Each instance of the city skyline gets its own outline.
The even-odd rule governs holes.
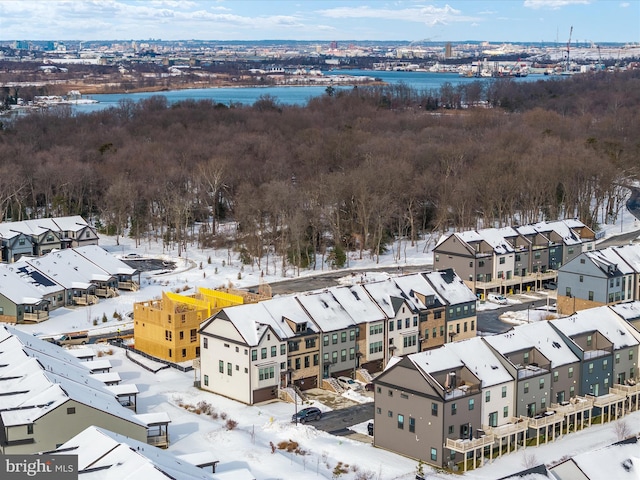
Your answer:
[[[615,42],[640,43],[640,0],[495,0],[491,1],[451,0],[447,2],[410,0],[388,1],[324,0],[310,1],[186,0],[109,0],[105,1],[21,0],[2,0],[0,4],[0,41],[15,40],[241,40],[363,41],[367,40],[456,42],[463,41],[514,42],[528,43],[547,42],[566,43],[573,26],[572,42],[589,43]]]

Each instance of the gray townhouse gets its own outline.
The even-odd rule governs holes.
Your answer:
[[[554,320],[551,324],[563,337],[571,349],[581,360],[581,370],[580,395],[592,395],[597,397],[608,394],[610,388],[617,384],[623,384],[629,379],[638,379],[637,362],[639,341],[631,331],[627,322],[608,307],[599,307],[591,309],[580,311],[569,317]]]
[[[636,272],[616,252],[615,246],[603,249],[582,253],[561,267],[558,271],[558,294],[557,298],[558,310],[561,314],[567,315],[579,310],[588,309],[603,305],[608,305],[633,300]]]
[[[461,462],[468,455],[482,455],[493,445],[493,438],[483,436],[483,426],[489,424],[502,425],[511,417],[508,408],[513,392],[513,379],[480,338],[473,338],[434,349],[393,359],[385,371],[375,379],[374,445],[411,457],[439,467],[445,467]],[[507,416],[503,413],[507,407]]]
[[[29,256],[33,255],[33,245],[31,235],[26,234],[12,229],[10,223],[0,223],[0,261],[4,263],[11,263],[23,256]]]
[[[595,233],[578,220],[564,220],[552,222],[545,222],[517,227],[491,228],[474,231],[456,232],[443,237],[434,248],[434,266],[436,270],[452,268],[473,291],[484,297],[489,292],[497,292],[506,293],[537,288],[545,281],[555,279],[556,275],[555,270],[584,251],[593,250],[595,243]]]
[[[312,292],[295,296],[302,308],[322,333],[320,345],[321,376],[325,378],[343,376],[353,376],[357,365],[356,355],[358,326],[355,321],[333,295],[329,289],[321,292]]]
[[[633,280],[630,295],[627,295],[627,299],[640,300],[640,244],[631,244],[620,246],[612,247],[613,250],[626,264],[630,266],[633,271]]]
[[[533,417],[539,413],[545,411],[551,401],[551,360],[546,356],[526,337],[520,334],[518,330],[514,329],[506,333],[496,336],[488,337],[484,340],[491,346],[503,365],[516,380],[515,396],[513,407],[517,416]]]

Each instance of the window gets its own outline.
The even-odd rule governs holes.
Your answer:
[[[584,279],[583,280],[583,275],[580,275],[579,278],[579,282],[582,283],[583,283]]]
[[[616,353],[615,359],[615,363],[618,364],[620,363],[620,354],[618,353]]]
[[[299,370],[301,365],[301,361],[300,358],[296,358],[294,361],[295,365],[295,370]]]
[[[180,331],[179,334],[179,339],[182,340],[184,339],[184,331]]]
[[[502,387],[501,396],[502,398],[506,398],[507,394],[507,387],[505,386]]]
[[[631,348],[629,351],[629,361],[632,361],[634,357],[633,352],[633,351]]]
[[[256,361],[257,359],[257,351],[256,349],[252,349],[251,352],[251,359],[252,361]]]
[[[323,361],[325,364],[329,363],[329,353],[324,353],[323,356]]]
[[[485,393],[485,402],[490,402],[491,397],[491,393],[490,390],[487,390]]]
[[[468,408],[470,411],[474,409],[474,405],[475,401],[474,399],[469,399],[468,406]]]
[[[190,332],[190,342],[195,342],[197,339],[197,330],[195,329],[191,329]]]
[[[594,299],[594,293],[593,291],[589,291],[588,294],[588,299],[589,301],[593,301]]]
[[[76,412],[76,411],[75,407],[68,407],[67,410],[67,414],[70,415],[75,414]]]
[[[393,417],[393,412],[390,410],[388,410],[388,417],[391,418]]]
[[[347,350],[342,348],[340,358],[341,356],[341,362],[345,362],[347,359]]]
[[[525,394],[529,392],[529,382],[525,382],[524,385],[524,392]]]
[[[313,365],[316,366],[319,364],[319,354],[314,354],[313,357]]]
[[[268,348],[264,347],[262,348],[261,349],[261,359],[266,359],[267,357],[267,349]]]
[[[509,414],[508,415],[508,411],[509,407],[508,406],[504,406],[503,409],[503,418],[507,418]]]
[[[332,344],[334,344],[334,345],[338,343],[338,335],[337,333],[333,333],[332,336]]]
[[[473,320],[471,320],[470,325],[470,330],[473,331],[475,330],[475,321]]]
[[[411,320],[410,318],[406,318],[405,321],[405,328],[410,328],[411,326]]]
[[[273,345],[275,346],[271,346],[271,357],[273,357],[277,356],[277,346]]]
[[[457,414],[457,405],[456,403],[452,403],[451,406],[451,414],[452,416]]]
[[[389,389],[388,391],[388,395],[389,397],[393,397],[393,390]]]
[[[397,329],[398,330],[400,330],[402,327],[402,319],[398,319],[396,323]]]
[[[553,381],[554,383],[558,381],[559,379],[559,375],[558,371],[554,371],[553,374]]]
[[[430,457],[432,461],[437,461],[437,450],[435,448],[431,448],[430,453]]]
[[[224,373],[224,362],[225,361],[221,360],[219,362],[219,371],[220,373]]]
[[[588,335],[587,338],[587,346],[590,347],[592,346],[592,335]]]
[[[543,396],[541,399],[541,410],[545,410],[546,408],[546,397]]]
[[[184,347],[181,351],[181,355],[183,359],[184,358],[186,357],[186,352],[187,352],[185,348]]]
[[[568,370],[568,378],[572,378],[573,376],[573,367],[569,367]]]
[[[544,389],[545,383],[544,378],[541,378],[539,381],[539,389]]]
[[[227,363],[227,374],[228,376],[232,376],[232,372],[233,370],[232,365],[231,363]]]
[[[207,386],[209,385],[209,379],[208,375],[204,375],[204,385]]]
[[[402,399],[407,399],[409,398],[408,394],[404,393],[401,393],[400,396]]]
[[[404,416],[400,414],[398,414],[397,417],[397,423],[398,429],[404,429]]]
[[[403,337],[403,347],[406,348],[417,345],[416,344],[416,336],[415,335],[409,336]]]
[[[382,334],[383,332],[383,325],[381,324],[377,324],[375,325],[371,325],[370,328],[370,335]]]
[[[466,332],[468,331],[468,324],[465,320],[464,325],[463,331]]]
[[[27,434],[29,435],[33,435],[34,431],[34,427],[33,424],[28,424],[27,427]]]
[[[588,373],[593,373],[594,365],[593,363],[589,363],[588,366]]]
[[[380,407],[376,407],[376,412],[377,414],[381,414],[381,409]]]
[[[574,386],[570,386],[570,390],[569,391],[570,397],[574,397],[575,395],[575,388]]]
[[[332,363],[337,363],[338,359],[338,353],[339,352],[335,351],[333,352],[332,353]]]
[[[392,320],[390,321],[389,322],[389,332],[394,331],[394,321]]]
[[[329,337],[328,335],[324,335],[323,340],[323,344],[324,346],[328,346],[329,344]]]
[[[605,370],[607,369],[608,365],[608,359],[604,359],[602,363],[602,369]]]
[[[438,416],[438,404],[436,403],[432,403],[431,410],[432,417],[433,416]]]
[[[341,343],[345,343],[347,339],[347,332],[341,332]]]
[[[375,342],[371,343],[369,348],[370,354],[372,354],[382,352],[383,346],[383,342],[381,341],[377,341],[379,342]]]
[[[356,330],[350,330],[349,335],[350,341],[354,341],[357,335],[356,334]]]
[[[499,262],[499,264],[505,264],[505,257],[500,257]]]
[[[280,354],[282,355],[286,355],[286,344],[284,343],[283,342],[280,346]],[[313,341],[315,347],[315,338]]]
[[[274,365],[269,367],[259,368],[259,379],[260,381],[269,379],[273,379],[275,375],[275,369]]]
[[[315,348],[315,338],[310,338],[312,339],[306,339],[305,342],[305,348],[308,349]]]
[[[415,418],[411,417],[409,419],[409,431],[413,433],[415,433]]]
[[[498,412],[493,412],[489,414],[489,426],[493,427],[497,427]]]
[[[165,330],[165,339],[168,341],[172,341],[172,331],[168,330]]]
[[[208,340],[207,338],[203,338],[203,347],[204,349],[208,349]]]
[[[452,425],[451,424],[448,428],[448,434],[453,434],[454,430],[454,426]]]
[[[305,356],[304,359],[304,366],[305,368],[309,368],[310,366],[310,358],[309,356]]]
[[[413,318],[413,327],[417,327],[418,325],[418,318],[419,317],[415,316]]]
[[[529,352],[524,352],[523,357],[523,361],[525,365],[528,364],[529,364]]]
[[[355,348],[353,347],[352,346],[349,350],[349,358],[350,360],[354,360],[355,358]]]

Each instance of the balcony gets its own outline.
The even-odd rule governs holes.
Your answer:
[[[73,303],[76,305],[84,305],[84,306],[96,304],[99,302],[98,297],[95,295],[84,295],[86,296],[73,297]]]
[[[484,435],[479,438],[469,440],[467,439],[456,439],[458,440],[447,438],[446,441],[446,448],[460,453],[465,454],[476,449],[485,447],[494,443],[495,439],[494,435]]]
[[[480,384],[471,384],[466,382],[456,387],[445,390],[445,400],[452,400],[458,398],[465,397],[470,395],[475,394],[480,392]]]
[[[34,312],[25,312],[23,316],[23,322],[33,322],[38,323],[49,319],[49,312],[47,311],[39,310]]]
[[[139,290],[139,286],[136,282],[130,281],[119,281],[118,284],[117,288],[121,290],[135,291]]]
[[[609,355],[611,355],[612,351],[612,347],[606,347],[605,349],[589,350],[584,352],[584,360],[590,360],[598,358]]]
[[[530,364],[528,365],[517,365],[518,371],[518,380],[520,380],[537,376],[549,373],[550,369],[550,364],[540,366],[536,364]]]

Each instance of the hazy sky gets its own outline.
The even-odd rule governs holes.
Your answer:
[[[640,42],[640,0],[451,0],[447,2],[414,0],[384,1],[321,0],[255,1],[234,0],[0,0],[0,40],[69,40],[154,39],[252,40],[275,39],[312,40],[427,40],[440,41],[483,40],[498,42],[566,42],[573,25],[573,41],[613,42]]]

